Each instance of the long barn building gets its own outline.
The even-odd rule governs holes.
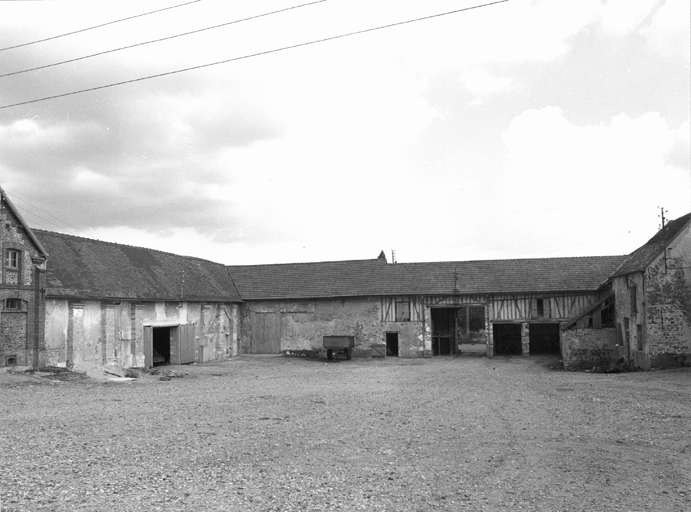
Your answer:
[[[85,363],[130,367],[213,361],[241,354],[280,354],[324,357],[324,341],[345,343],[354,357],[433,357],[480,351],[490,357],[502,355],[560,354],[566,369],[605,366],[620,362],[643,368],[691,364],[691,213],[668,223],[648,242],[628,256],[618,256],[413,263],[388,263],[383,252],[376,259],[265,265],[223,265],[208,260],[40,230],[32,230],[0,187],[0,239],[2,246],[0,297],[0,366],[23,365],[37,366]]]

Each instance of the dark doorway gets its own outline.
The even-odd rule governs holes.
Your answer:
[[[529,351],[531,355],[536,354],[560,354],[560,337],[559,324],[552,324],[548,323],[544,324],[531,323],[529,326]]]
[[[398,333],[394,332],[386,332],[386,357],[399,357],[399,352]]]
[[[494,349],[495,355],[522,355],[521,329],[521,324],[494,324],[493,327]]]
[[[153,366],[166,365],[170,364],[171,345],[170,342],[171,335],[170,334],[170,327],[153,327]]]
[[[432,352],[433,356],[451,355],[457,353],[456,332],[456,309],[452,308],[431,308],[432,332]]]

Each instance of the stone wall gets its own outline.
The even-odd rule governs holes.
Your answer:
[[[563,365],[566,370],[589,369],[595,367],[608,367],[626,354],[622,346],[618,344],[617,333],[615,328],[594,329],[590,328],[580,329],[574,328],[563,331],[561,337]]]
[[[691,364],[691,237],[686,233],[669,245],[668,251],[650,265],[646,273],[647,278],[645,320],[647,327],[645,348],[648,355],[651,367],[665,367]]]
[[[382,322],[381,302],[380,298],[346,298],[344,299],[323,299],[309,300],[245,302],[240,306],[241,328],[240,349],[242,353],[253,353],[252,316],[269,313],[280,314],[280,352],[293,355],[318,356],[325,356],[326,352],[323,348],[323,336],[354,336],[353,357],[368,357],[379,352],[379,347],[386,344],[386,332],[398,332],[399,352],[400,357],[418,357],[422,355],[423,339],[422,322]]]

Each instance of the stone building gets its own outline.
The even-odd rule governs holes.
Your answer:
[[[389,264],[384,255],[368,260],[262,265],[227,266],[201,259],[29,228],[0,187],[0,217],[2,221],[2,281],[0,285],[0,365],[64,365],[88,363],[134,367],[218,360],[241,353],[262,354],[324,355],[324,338],[336,337],[350,341],[354,357],[422,357],[451,355],[470,350],[496,355],[561,354],[565,368],[605,366],[621,360],[643,368],[691,364],[691,213],[667,224],[651,240],[628,256],[498,260]]]
[[[606,366],[620,360],[644,369],[691,364],[691,213],[667,224],[645,244],[636,250],[615,270],[601,289],[603,299],[564,327],[564,363],[567,368]]]
[[[179,364],[223,359],[237,354],[237,308],[240,298],[224,266],[210,261],[143,248],[105,242],[40,230],[36,230],[36,235],[50,255],[47,265],[45,299],[45,364],[57,365],[88,363],[129,367],[148,367],[161,363]]]
[[[43,330],[45,318],[43,295],[44,291],[45,266],[47,257],[46,251],[33,232],[25,222],[2,188],[0,188],[0,236],[2,252],[2,279],[0,285],[0,366],[23,365],[39,366],[42,362],[41,357],[43,351]]]
[[[240,350],[245,353],[280,353],[304,355],[324,354],[323,339],[330,336],[348,337],[352,340],[354,356],[379,356],[422,357],[453,354],[479,344],[489,357],[501,354],[561,353],[560,326],[590,308],[602,299],[601,285],[622,262],[626,256],[388,264],[382,252],[378,259],[366,260],[266,265],[228,266],[229,271],[243,300],[241,307]]]

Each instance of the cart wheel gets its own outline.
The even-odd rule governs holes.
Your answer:
[[[351,349],[346,349],[345,354],[346,352],[346,358],[347,360],[351,360]]]
[[[327,360],[332,361],[333,359],[333,353],[332,349],[327,349]]]

